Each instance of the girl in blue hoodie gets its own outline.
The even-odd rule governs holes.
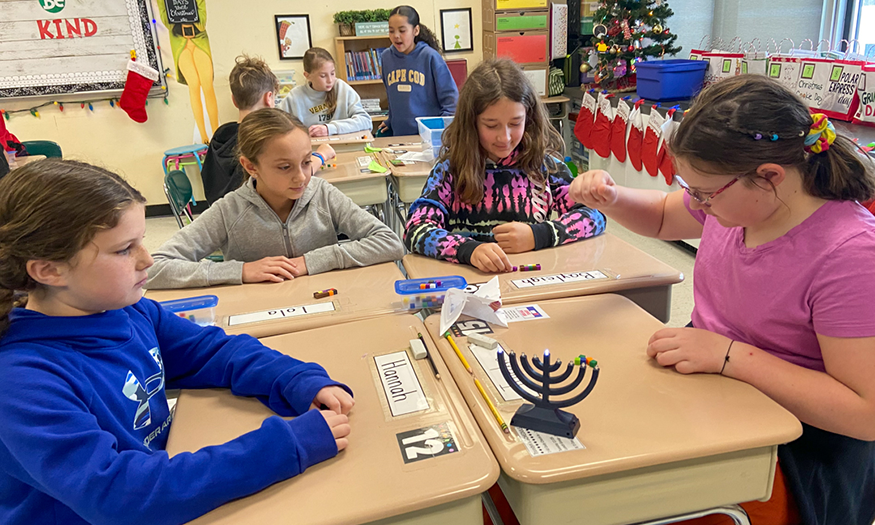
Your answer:
[[[393,45],[382,53],[383,81],[387,91],[389,110],[388,120],[380,125],[379,132],[398,136],[419,134],[415,116],[452,116],[455,112],[458,90],[447,65],[440,53],[436,37],[427,27],[421,24],[416,10],[409,6],[399,6],[391,11],[389,19],[389,35]]]
[[[247,496],[335,455],[347,445],[348,414],[354,403],[349,388],[330,379],[324,368],[278,353],[248,336],[228,336],[217,327],[202,327],[164,311],[160,305],[141,296],[151,258],[143,244],[145,221],[143,196],[116,174],[81,162],[48,159],[15,170],[0,183],[0,378],[0,524],[174,524],[187,522],[233,499]],[[277,416],[266,419],[260,428],[227,443],[171,458],[164,451],[172,418],[164,388],[206,388],[229,387],[238,395],[255,396],[281,416],[298,416],[290,421]],[[325,404],[327,410],[311,409]]]

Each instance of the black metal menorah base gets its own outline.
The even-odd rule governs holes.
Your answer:
[[[574,414],[558,409],[548,409],[524,403],[517,411],[511,421],[511,425],[536,431],[573,439],[580,428],[580,421]]]

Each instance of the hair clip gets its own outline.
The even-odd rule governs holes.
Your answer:
[[[777,141],[779,138],[778,134],[772,134],[770,140],[773,141]]]

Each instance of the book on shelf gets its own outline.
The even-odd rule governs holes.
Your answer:
[[[378,80],[382,80],[382,59],[381,55],[385,48],[371,49],[364,51],[345,51],[345,59],[347,70],[347,79],[353,81]]]

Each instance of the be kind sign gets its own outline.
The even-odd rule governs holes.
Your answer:
[[[126,66],[132,50],[136,51],[138,59],[160,70],[145,0],[18,0],[1,2],[2,22],[0,26],[0,98],[123,89],[126,77]]]

